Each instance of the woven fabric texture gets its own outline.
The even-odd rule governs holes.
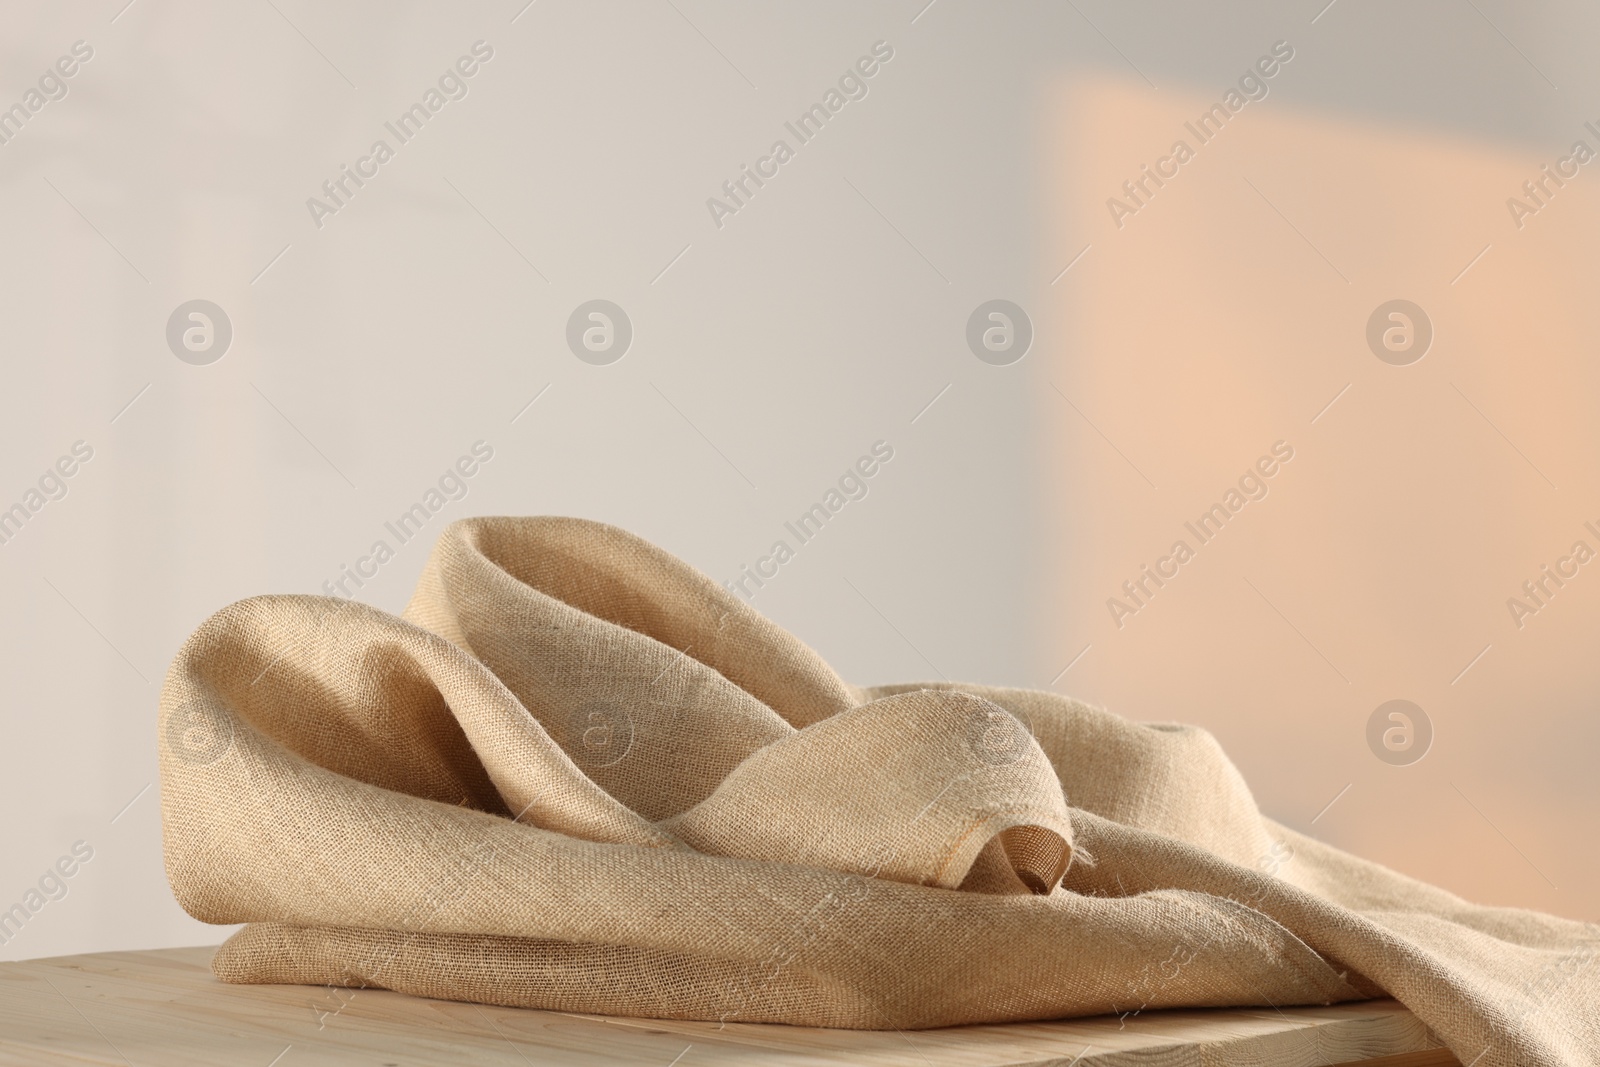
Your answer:
[[[352,601],[304,596],[253,597],[217,612],[183,646],[166,677],[159,719],[167,875],[182,907],[207,923],[249,923],[217,952],[213,969],[222,980],[387,988],[432,997],[606,1014],[862,1028],[913,1028],[1202,1006],[1321,1004],[1390,994],[1408,1005],[1464,1062],[1480,1066],[1600,1064],[1600,929],[1534,912],[1480,906],[1331,848],[1262,817],[1242,778],[1207,732],[1186,726],[1138,724],[1055,693],[944,683],[861,688],[843,681],[816,653],[703,574],[625,530],[571,518],[474,518],[444,530],[402,619]]]

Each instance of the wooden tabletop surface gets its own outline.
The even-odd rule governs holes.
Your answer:
[[[196,1067],[220,1064],[267,1067],[486,1065],[512,1067],[619,1064],[677,1067],[715,1065],[833,1065],[857,1067],[1109,1067],[1113,1065],[1315,1067],[1361,1062],[1377,1067],[1445,1067],[1459,1064],[1412,1014],[1391,1000],[1315,1008],[1148,1012],[1132,1016],[902,1032],[841,1031],[767,1025],[659,1021],[501,1008],[415,998],[378,990],[342,990],[305,986],[236,986],[217,982],[209,972],[210,947],[70,956],[0,965],[0,1064],[33,1067]]]

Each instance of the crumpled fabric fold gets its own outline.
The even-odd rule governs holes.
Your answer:
[[[207,923],[248,923],[218,951],[212,967],[222,980],[384,988],[433,997],[576,1012],[875,1029],[914,1028],[1203,1006],[1322,1004],[1386,995],[1400,999],[1466,1064],[1600,1065],[1600,928],[1526,911],[1479,906],[1331,848],[1262,817],[1244,781],[1208,733],[1188,726],[1139,724],[1054,693],[943,682],[863,688],[846,683],[811,649],[688,564],[621,529],[579,519],[541,517],[465,519],[444,529],[402,618],[347,599],[259,596],[219,610],[180,649],[164,684],[159,717],[166,871],[180,905]]]

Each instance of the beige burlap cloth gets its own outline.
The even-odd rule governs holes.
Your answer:
[[[213,968],[224,981],[380,987],[434,997],[582,1012],[858,1028],[910,1028],[1199,1006],[1317,1004],[1390,994],[1409,1006],[1466,1064],[1600,1064],[1600,929],[1527,911],[1481,907],[1334,849],[1263,818],[1242,778],[1205,731],[1136,723],[1053,693],[941,683],[859,689],[840,679],[818,655],[697,570],[613,526],[566,518],[482,518],[445,529],[403,620],[351,601],[304,596],[260,596],[220,610],[189,639],[172,664],[161,699],[160,738],[166,865],[178,901],[201,921],[248,924],[218,951]]]

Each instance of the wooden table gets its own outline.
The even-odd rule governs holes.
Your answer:
[[[707,1065],[867,1065],[871,1067],[1109,1067],[1113,1065],[1305,1067],[1363,1062],[1371,1067],[1460,1067],[1426,1027],[1391,999],[1321,1008],[1148,1012],[1120,1022],[1116,1017],[905,1032],[863,1032],[764,1025],[675,1022],[500,1008],[414,998],[385,991],[296,986],[238,986],[219,983],[209,974],[210,947],[85,955],[0,965],[0,1065],[100,1067],[310,1067],[335,1064],[386,1067],[636,1064],[651,1067],[703,1067]]]

